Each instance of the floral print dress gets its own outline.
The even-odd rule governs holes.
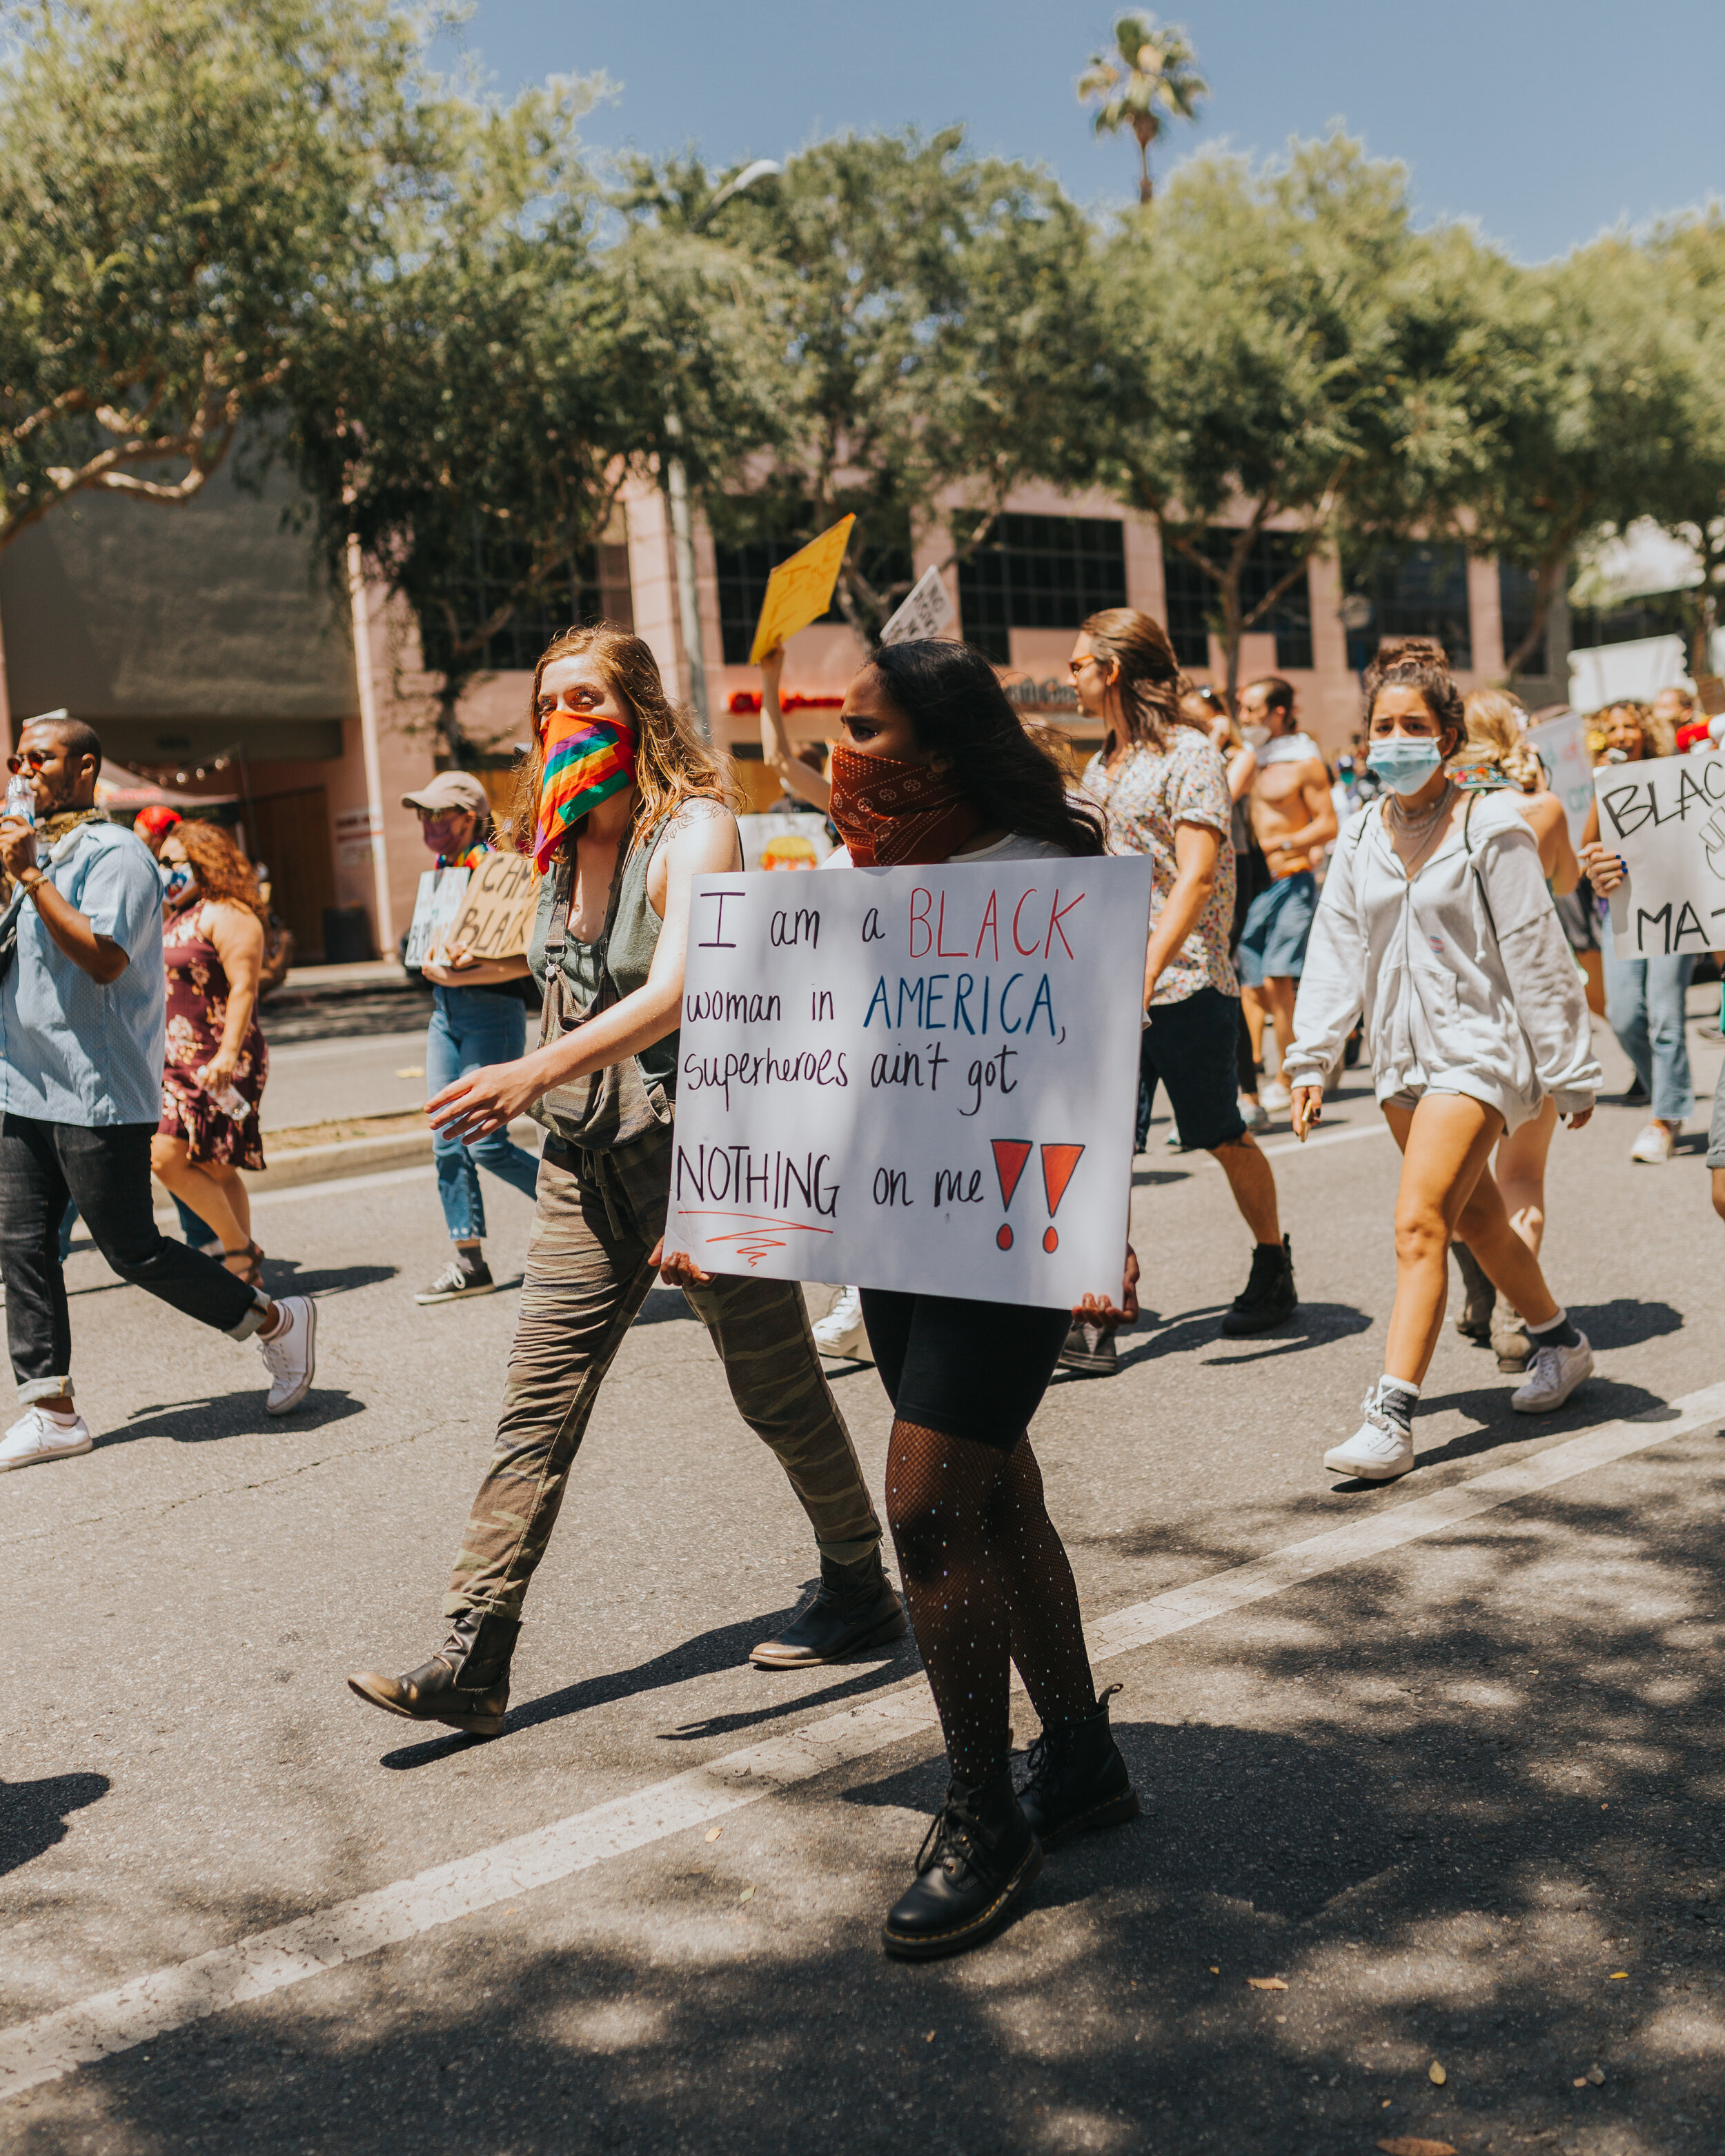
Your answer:
[[[198,932],[204,901],[196,898],[164,919],[163,947],[167,972],[167,1055],[158,1134],[187,1139],[193,1163],[211,1163],[255,1170],[264,1167],[259,1110],[268,1073],[268,1048],[254,1016],[242,1045],[233,1085],[249,1105],[243,1119],[228,1116],[199,1081],[197,1073],[218,1051],[225,1026],[229,983],[214,945]]]

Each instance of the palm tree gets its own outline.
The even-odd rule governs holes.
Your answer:
[[[1150,146],[1161,132],[1163,116],[1195,119],[1198,100],[1208,94],[1209,86],[1194,70],[1195,53],[1183,28],[1172,24],[1158,29],[1153,15],[1132,13],[1118,17],[1115,27],[1117,57],[1096,53],[1076,86],[1080,103],[1096,102],[1093,126],[1098,136],[1129,126],[1140,149],[1140,203],[1148,203],[1153,197],[1148,157]]]

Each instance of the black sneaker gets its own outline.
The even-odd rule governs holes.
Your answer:
[[[430,1305],[494,1292],[495,1282],[483,1259],[467,1261],[453,1254],[444,1269],[424,1290],[415,1295],[416,1304]]]
[[[1298,1300],[1295,1285],[1289,1235],[1284,1235],[1281,1245],[1255,1245],[1249,1282],[1223,1318],[1219,1332],[1224,1337],[1243,1337],[1262,1332],[1284,1322],[1296,1312]]]
[[[1118,1370],[1117,1349],[1114,1329],[1076,1320],[1058,1356],[1058,1365],[1090,1377],[1113,1376]]]

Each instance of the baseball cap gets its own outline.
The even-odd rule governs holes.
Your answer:
[[[133,830],[147,830],[152,833],[165,834],[182,820],[179,813],[167,805],[157,804],[144,808],[134,819]]]
[[[490,813],[490,800],[481,783],[470,773],[451,769],[438,773],[424,788],[401,796],[403,806],[434,814],[468,811],[486,817]]]

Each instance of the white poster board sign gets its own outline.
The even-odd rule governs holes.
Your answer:
[[[1579,711],[1590,713],[1621,700],[1651,700],[1661,688],[1676,685],[1686,680],[1686,642],[1681,634],[1674,634],[1572,651],[1569,659],[1569,702]]]
[[[937,638],[953,619],[954,608],[939,569],[931,567],[919,578],[908,595],[886,622],[880,633],[880,643],[888,645],[901,641]]]
[[[1044,1306],[1070,1307],[1091,1291],[1117,1301],[1127,1234],[1152,870],[1143,856],[843,870],[792,885],[770,874],[701,877],[695,888],[681,1022],[672,1186],[665,1242],[711,1271],[865,1285]]]
[[[1551,787],[1563,806],[1571,844],[1579,848],[1594,797],[1594,768],[1586,750],[1586,722],[1573,714],[1528,728],[1524,739],[1538,752],[1548,775]]]
[[[830,855],[834,846],[822,815],[788,812],[738,816],[737,820],[746,870],[817,869]]]
[[[422,873],[403,956],[403,965],[414,969],[441,957],[443,942],[460,915],[470,873],[466,869],[435,869]]]
[[[1628,957],[1690,954],[1725,948],[1725,750],[1601,767],[1594,774],[1602,844],[1620,855],[1627,865],[1627,880],[1609,896],[1614,953]]]

